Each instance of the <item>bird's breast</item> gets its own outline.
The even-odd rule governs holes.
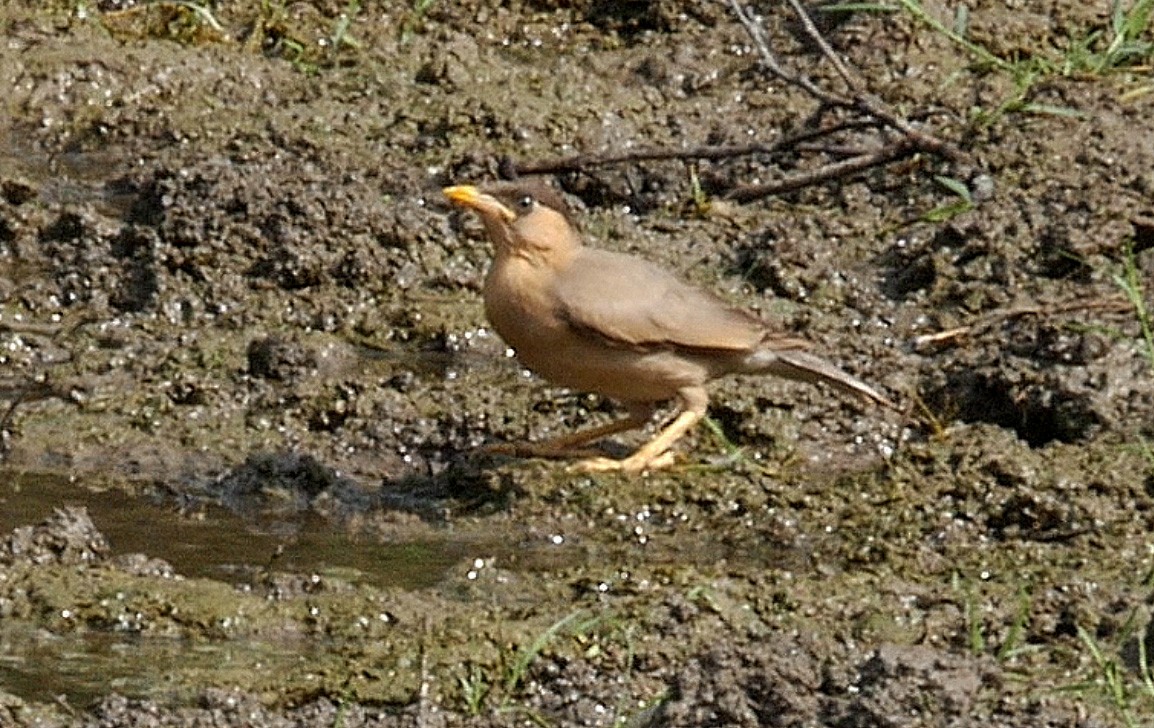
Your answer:
[[[566,325],[557,317],[555,302],[551,293],[553,289],[553,275],[551,271],[515,258],[507,261],[497,260],[485,279],[483,294],[486,315],[490,323],[504,341],[516,350],[519,358],[532,369],[534,359],[564,337]]]

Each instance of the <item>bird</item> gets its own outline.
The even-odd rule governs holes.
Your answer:
[[[575,471],[640,473],[667,467],[676,461],[672,447],[706,415],[709,402],[707,383],[730,374],[772,375],[810,383],[820,382],[896,410],[894,403],[871,386],[809,351],[808,341],[774,332],[755,316],[639,257],[585,245],[569,206],[555,187],[538,178],[443,188],[449,202],[478,214],[495,252],[481,289],[486,319],[526,368],[554,385],[607,397],[624,407],[627,417],[545,441],[490,447],[491,452],[525,457],[582,458],[569,467]],[[592,442],[647,425],[661,405],[676,400],[678,414],[650,439],[625,458],[611,458],[587,447]]]

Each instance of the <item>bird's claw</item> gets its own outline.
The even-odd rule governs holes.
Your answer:
[[[568,466],[567,471],[572,472],[592,473],[609,472],[621,472],[632,474],[667,468],[675,462],[676,458],[674,451],[668,450],[653,456],[644,455],[639,457],[638,454],[620,460],[603,457],[588,458]]]

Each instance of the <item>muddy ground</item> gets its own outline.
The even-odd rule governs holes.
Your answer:
[[[923,153],[853,177],[746,204],[724,200],[737,183],[779,179],[883,142],[878,129],[856,129],[818,149],[711,160],[617,163],[559,175],[590,239],[667,264],[784,329],[814,341],[816,350],[908,405],[909,415],[886,412],[822,389],[766,380],[727,380],[713,386],[712,421],[685,442],[676,468],[639,477],[571,475],[559,463],[480,456],[477,445],[559,433],[610,416],[612,403],[550,388],[520,371],[483,319],[478,290],[490,253],[477,221],[443,206],[438,188],[570,155],[769,142],[804,125],[817,108],[812,96],[770,77],[724,2],[485,2],[136,4],[109,2],[1,6],[0,301],[4,537],[0,549],[0,725],[133,726],[251,725],[1102,726],[1154,724],[1154,686],[1143,685],[1144,646],[1154,649],[1154,363],[1135,302],[1154,307],[1154,104],[1146,50],[1110,71],[1086,60],[1110,45],[1108,2],[970,3],[965,36],[1002,63],[962,47],[906,11],[855,13],[827,27],[830,40],[888,107],[964,151],[959,161]],[[783,5],[764,3],[766,36],[784,63],[833,90],[844,88]],[[230,571],[181,569],[167,555],[199,523],[210,533],[196,554],[223,545]],[[277,555],[317,534],[340,534],[305,567]],[[926,11],[952,26],[960,6],[930,2]],[[967,204],[937,177],[965,184],[974,205]],[[706,204],[693,204],[692,178],[701,182]],[[395,564],[357,554],[401,553]],[[637,435],[606,446],[624,453]]]

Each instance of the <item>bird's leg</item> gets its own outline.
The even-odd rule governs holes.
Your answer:
[[[600,454],[594,450],[580,450],[579,447],[612,435],[642,427],[651,419],[655,408],[650,404],[630,403],[628,417],[602,425],[585,429],[538,443],[531,442],[500,444],[483,447],[485,453],[525,457],[560,458],[587,457],[595,457]]]
[[[683,407],[674,420],[653,438],[631,455],[621,460],[616,460],[602,457],[592,458],[575,464],[572,469],[586,472],[620,471],[632,473],[663,468],[671,465],[675,458],[669,448],[705,416],[708,403],[708,396],[704,387],[687,387],[678,393]]]

